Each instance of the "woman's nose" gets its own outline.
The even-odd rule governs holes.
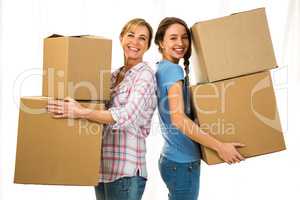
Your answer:
[[[178,39],[177,44],[181,46],[182,44],[183,46],[183,42],[182,39]]]
[[[138,42],[138,38],[137,37],[133,37],[132,39],[131,37],[131,41],[133,44],[137,44]]]

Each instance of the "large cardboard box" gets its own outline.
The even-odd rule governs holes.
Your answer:
[[[46,107],[49,97],[22,97],[20,103],[20,107],[18,135],[14,182],[25,184],[45,184],[68,185],[97,185],[99,178],[102,132],[102,125],[85,120],[63,119],[53,119],[46,110]],[[92,103],[84,102],[83,106],[96,109],[103,109],[104,105],[100,103]]]
[[[249,157],[280,151],[285,149],[285,145],[279,117],[277,109],[275,97],[271,79],[270,72],[267,71],[254,74],[212,83],[201,84],[196,86],[191,87],[193,108],[201,128],[209,134],[223,142],[238,142],[243,143],[247,146],[239,149],[242,156]],[[201,146],[203,160],[208,164],[215,164],[223,162],[213,150]]]
[[[72,97],[77,100],[110,100],[110,85],[111,67],[112,41],[101,37],[91,36],[73,36],[67,37],[59,35],[53,35],[44,39],[44,54],[43,63],[44,67],[43,84],[43,96],[53,97],[61,99],[68,97]]]
[[[265,10],[264,8],[257,9],[238,13],[228,16],[211,20],[199,22],[193,25],[191,29],[192,33],[194,51],[192,56],[193,68],[195,72],[195,81],[198,83],[211,82],[253,73],[258,72],[277,67],[267,21]]]

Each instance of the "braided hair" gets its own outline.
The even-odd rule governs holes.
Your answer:
[[[159,50],[162,54],[164,52],[163,51],[160,45],[161,42],[163,42],[165,34],[167,30],[170,26],[174,24],[178,24],[182,25],[185,29],[187,34],[189,43],[187,51],[184,56],[183,58],[184,60],[183,65],[184,63],[184,68],[186,75],[184,79],[184,83],[186,88],[187,88],[187,95],[185,95],[185,101],[187,104],[184,109],[187,116],[193,119],[193,115],[190,104],[189,85],[189,63],[190,65],[189,59],[191,55],[191,42],[192,44],[191,37],[191,32],[186,23],[182,20],[178,18],[174,17],[167,17],[162,20],[159,25],[154,39],[155,44],[158,45]]]

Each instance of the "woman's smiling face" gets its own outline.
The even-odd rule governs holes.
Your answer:
[[[123,49],[126,60],[137,60],[142,61],[144,53],[147,51],[148,47],[149,36],[149,32],[146,26],[140,25],[138,25],[127,32],[122,36],[124,37],[120,37],[121,44]]]
[[[159,44],[162,50],[162,52],[164,59],[166,59],[175,63],[178,63],[181,58],[183,58],[187,51],[190,44],[189,45],[188,35],[184,26],[180,24],[176,23],[177,24],[173,24],[167,29],[162,42]]]

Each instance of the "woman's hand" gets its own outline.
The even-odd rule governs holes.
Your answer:
[[[245,158],[238,152],[236,148],[243,147],[245,147],[245,145],[240,143],[221,143],[217,151],[218,154],[221,159],[225,161],[225,162],[229,164],[238,163],[243,160],[245,160]]]
[[[48,112],[52,113],[54,118],[72,118],[76,119],[77,118],[81,118],[82,114],[84,111],[85,110],[78,102],[71,98],[67,98],[63,100],[49,100],[48,103],[47,108]]]

